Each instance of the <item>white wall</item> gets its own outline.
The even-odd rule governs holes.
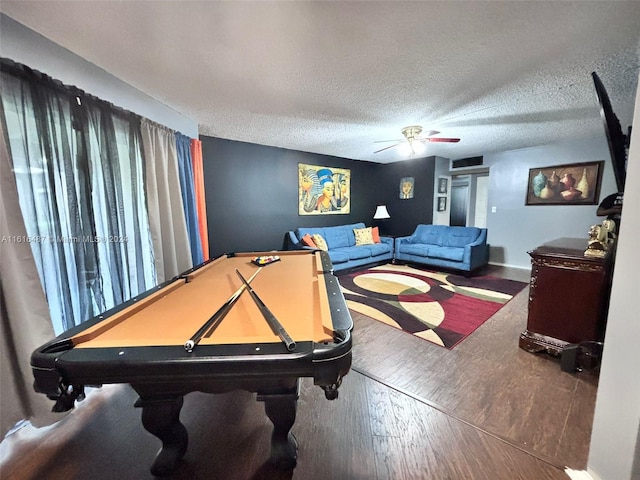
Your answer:
[[[638,443],[640,435],[640,349],[637,342],[640,337],[640,321],[637,302],[640,295],[640,255],[637,244],[640,233],[640,216],[637,209],[640,204],[640,161],[640,136],[634,132],[629,154],[623,209],[621,220],[621,234],[619,238],[603,357],[598,389],[588,464],[588,470],[594,478],[605,480],[640,480],[640,459],[637,454],[640,450]],[[640,125],[640,94],[636,94],[634,125]]]
[[[491,263],[530,269],[530,258],[527,252],[544,243],[557,238],[568,237],[585,238],[585,247],[590,225],[601,223],[602,219],[596,215],[597,205],[565,206],[561,205],[537,206],[525,206],[525,197],[527,188],[529,169],[532,168],[591,161],[606,160],[600,195],[600,201],[606,196],[617,191],[603,126],[602,137],[568,141],[519,150],[484,155],[484,165],[490,167],[489,210],[487,222],[488,232],[488,242],[491,247]],[[492,214],[492,207],[497,211]]]
[[[490,208],[488,203],[489,187],[490,189],[489,182],[490,178],[488,175],[476,176],[476,189],[474,205],[474,221],[472,225],[481,228],[487,228],[487,219]]]
[[[0,56],[26,65],[66,84],[75,86],[86,92],[186,135],[192,138],[198,138],[198,127],[197,123],[115,77],[104,70],[63,48],[8,17],[0,13]]]

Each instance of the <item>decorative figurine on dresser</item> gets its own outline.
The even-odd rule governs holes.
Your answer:
[[[593,225],[589,231],[589,238],[587,248],[584,253],[585,256],[592,257],[604,258],[613,247],[616,239],[615,230],[615,221],[608,219],[602,221],[602,225]]]
[[[614,248],[609,236],[611,225],[591,229],[588,242],[579,238],[561,238],[542,245],[527,253],[531,256],[532,266],[529,295],[527,329],[520,334],[519,347],[531,353],[546,352],[555,356],[565,356],[566,351],[578,345],[601,343],[604,337],[610,292]],[[595,255],[585,253],[591,250],[599,252]],[[563,357],[563,370],[570,371],[569,367],[565,369]]]

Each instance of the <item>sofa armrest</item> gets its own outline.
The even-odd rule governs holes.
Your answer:
[[[380,236],[380,240],[382,244],[383,243],[390,245],[393,249],[394,242],[394,238],[392,237],[390,237]]]
[[[398,237],[395,238],[395,242],[398,243],[412,243],[415,236],[411,235],[410,236]]]
[[[481,233],[476,241],[465,246],[464,259],[464,263],[469,266],[469,271],[485,265],[488,261],[488,254],[487,233],[487,229],[482,229]]]
[[[285,235],[286,241],[286,250],[309,250],[313,251],[318,250],[318,248],[309,246],[303,242],[299,241],[297,237],[293,231],[288,231],[286,237]]]
[[[414,235],[409,235],[411,236],[397,237],[394,240],[394,255],[399,253],[399,247],[403,244],[408,244],[413,243]]]
[[[288,231],[286,236],[287,242],[287,250],[299,250],[303,249],[307,246],[306,245],[298,239],[294,231]]]
[[[410,236],[398,237],[395,238],[395,245],[397,246],[401,244],[409,244],[414,243],[415,236],[411,235]]]
[[[485,229],[481,229],[481,232],[477,239],[473,243],[469,244],[470,247],[474,247],[480,245],[486,244],[487,238],[487,230]]]

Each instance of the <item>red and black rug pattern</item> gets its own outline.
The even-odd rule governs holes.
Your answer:
[[[385,265],[338,277],[348,306],[352,310],[446,348],[451,349],[474,331],[492,316],[527,285],[526,283],[490,276],[478,276],[470,277],[421,269],[404,265]]]

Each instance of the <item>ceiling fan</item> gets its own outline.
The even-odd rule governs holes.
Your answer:
[[[425,136],[419,136],[422,132],[422,126],[409,126],[404,128],[401,131],[405,139],[396,140],[380,141],[373,142],[377,143],[398,142],[393,145],[381,149],[374,152],[375,154],[400,145],[404,145],[409,155],[412,156],[418,153],[422,153],[425,149],[425,142],[441,142],[456,143],[461,140],[458,138],[454,138],[432,137],[440,132],[433,130],[428,131]]]

